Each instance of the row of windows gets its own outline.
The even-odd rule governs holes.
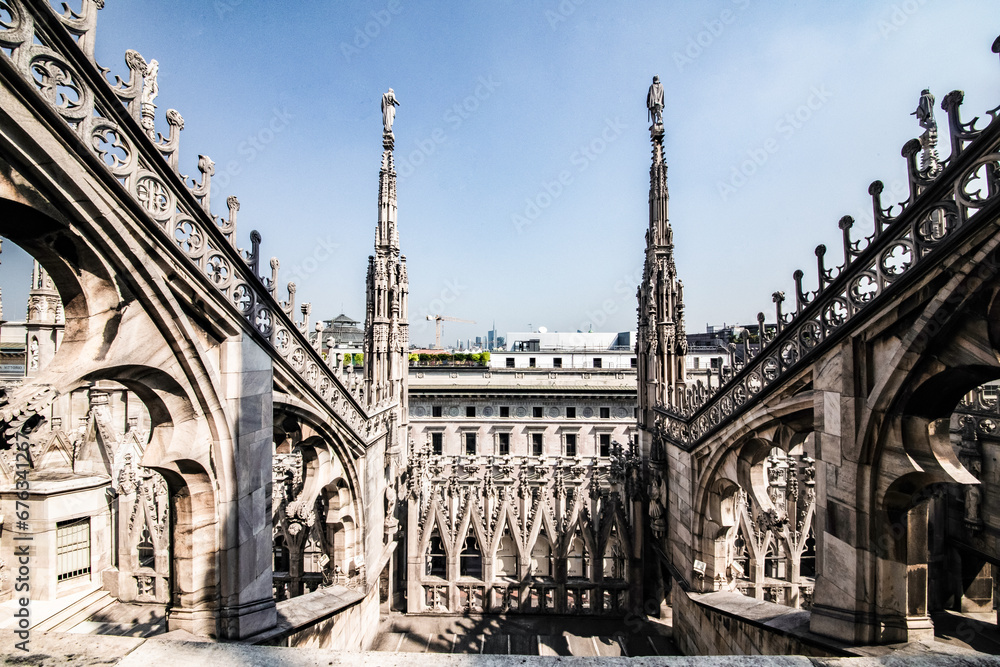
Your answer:
[[[477,433],[471,432],[462,433],[462,439],[465,454],[471,456],[480,455]],[[497,433],[495,436],[494,455],[505,456],[510,455],[510,433]],[[578,438],[577,434],[569,433],[563,435],[562,448],[562,455],[572,457],[577,456],[577,448]],[[543,433],[530,433],[531,456],[541,456],[545,455]],[[610,457],[611,443],[611,434],[603,433],[598,435],[597,443],[600,457]],[[443,455],[443,432],[431,432],[431,445],[432,455]]]
[[[599,407],[599,419],[611,419],[611,411],[610,407]],[[541,406],[534,406],[532,409],[532,418],[544,418],[544,408]],[[477,417],[477,410],[475,406],[465,406],[465,415],[468,419]],[[577,408],[572,406],[564,408],[566,412],[565,417],[569,419],[573,419],[577,418]],[[439,418],[444,416],[443,406],[431,406],[432,417]],[[499,418],[510,418],[510,406],[501,406],[499,409]],[[634,417],[637,413],[637,409],[634,409]]]
[[[603,360],[600,358],[594,358],[592,361],[592,368],[597,369],[603,368]],[[563,368],[563,360],[560,356],[553,358],[553,368]],[[511,357],[506,357],[505,361],[506,368],[515,368],[515,358]],[[529,357],[528,368],[535,368],[537,365],[537,359],[534,357]],[[637,368],[637,361],[635,357],[629,359],[631,368]]]
[[[713,370],[718,370],[722,361],[722,357],[715,357],[709,358],[710,364],[708,365],[702,365],[702,357],[694,356],[695,357],[688,357],[687,368],[699,369],[704,368],[710,368]]]

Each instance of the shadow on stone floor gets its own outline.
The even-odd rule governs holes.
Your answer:
[[[670,636],[670,627],[662,623],[636,619],[588,618],[574,616],[524,615],[393,615],[383,617],[379,630],[379,638],[372,650],[401,653],[443,653],[509,655],[596,656],[643,656],[678,655]]]
[[[936,612],[932,616],[936,641],[965,647],[985,653],[1000,655],[1000,632],[992,614],[963,614],[951,611]]]

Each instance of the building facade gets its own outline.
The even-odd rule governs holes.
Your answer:
[[[632,560],[636,461],[631,451],[635,430],[635,372],[628,369],[413,368],[410,379],[410,437],[412,450],[408,482],[407,529],[407,612],[559,613],[624,615],[637,582]]]

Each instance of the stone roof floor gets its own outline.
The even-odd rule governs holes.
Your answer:
[[[342,653],[321,649],[298,649],[210,642],[177,631],[147,639],[115,636],[50,633],[34,633],[29,640],[29,654],[13,648],[18,639],[13,631],[0,631],[3,665],[32,665],[38,667],[108,665],[139,667],[186,665],[221,667],[267,666],[316,667],[599,667],[904,667],[1000,667],[1000,657],[981,654],[941,654],[916,647],[886,655],[857,658],[808,658],[797,656],[717,656],[695,657],[570,657],[385,653]]]

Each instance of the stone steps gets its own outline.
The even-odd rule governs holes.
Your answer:
[[[149,637],[167,632],[166,617],[166,606],[161,604],[131,603],[113,602],[115,603],[94,613],[83,621],[77,624],[68,632],[76,634],[99,634],[138,637]]]
[[[111,605],[115,602],[108,591],[98,589],[77,600],[68,606],[54,614],[34,624],[33,630],[40,632],[61,631],[67,631],[88,618]]]

